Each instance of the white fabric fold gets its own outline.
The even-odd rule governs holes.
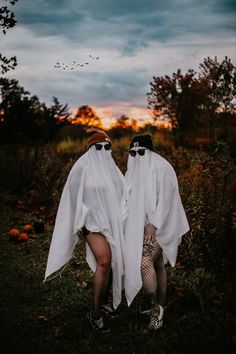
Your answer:
[[[162,248],[165,261],[174,266],[176,261],[178,246],[181,242],[181,238],[189,229],[188,223],[179,194],[177,178],[174,170],[169,162],[156,153],[147,149],[144,156],[137,155],[134,157],[129,156],[128,163],[128,168],[125,176],[127,191],[126,206],[127,212],[127,216],[124,227],[125,241],[124,261],[125,263],[125,292],[128,305],[130,305],[138,292],[142,288],[141,263],[143,245],[144,229],[145,225],[151,223],[157,228],[155,238]]]
[[[124,177],[116,165],[111,155],[110,151],[103,150],[97,151],[93,145],[83,156],[79,158],[71,170],[65,184],[59,205],[46,268],[45,279],[58,270],[69,261],[73,252],[75,245],[78,240],[78,232],[85,226],[90,232],[101,232],[106,238],[110,245],[112,254],[113,290],[113,305],[116,309],[121,300],[122,283],[122,279],[124,275],[124,267],[122,253],[124,246],[124,239],[122,223],[122,202],[124,191]],[[91,269],[95,272],[96,266],[96,260],[88,244],[86,247],[86,259]]]

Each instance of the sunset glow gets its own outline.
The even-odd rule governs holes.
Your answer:
[[[95,109],[98,115],[101,119],[105,128],[109,128],[111,125],[115,123],[117,118],[121,117],[123,115],[131,119],[133,119],[137,122],[138,126],[141,126],[147,123],[153,123],[153,118],[152,118],[150,110],[144,108],[134,107],[128,106],[130,105],[126,103],[121,106],[115,106],[95,107]]]
[[[155,122],[151,114],[151,110],[146,108],[137,107],[133,107],[127,103],[117,106],[113,106],[95,107],[95,110],[99,117],[101,118],[104,128],[110,128],[116,121],[116,119],[124,115],[130,119],[136,121],[139,128],[147,124],[151,124],[160,127],[164,128],[169,129],[171,128],[171,124],[164,119],[156,120]]]
[[[128,102],[120,103],[118,105],[115,104],[111,106],[97,106],[99,107],[93,106],[93,109],[101,120],[104,128],[108,129],[116,123],[116,120],[122,116],[125,116],[131,120],[135,120],[137,123],[137,127],[141,127],[147,124],[152,124],[158,127],[163,127],[169,130],[171,127],[170,123],[164,119],[156,120],[155,122],[151,114],[151,110],[146,108],[132,106],[132,104]],[[72,117],[71,121],[73,125],[73,117],[76,114],[78,107],[74,107],[72,111]]]
[[[159,2],[150,0],[146,3],[141,1],[124,1],[120,2],[100,0],[82,1],[45,1],[28,1],[17,1],[14,10],[17,21],[16,27],[1,37],[1,52],[10,57],[16,55],[18,62],[16,68],[7,74],[9,78],[17,80],[21,86],[47,104],[51,104],[52,97],[56,97],[63,104],[67,104],[73,118],[73,110],[80,106],[87,105],[93,108],[102,120],[105,127],[109,127],[122,115],[136,120],[139,126],[153,121],[150,112],[147,108],[147,94],[150,90],[150,83],[153,77],[171,75],[180,67],[183,73],[190,69],[199,71],[199,63],[208,56],[222,60],[226,55],[235,61],[235,21],[233,2],[220,0],[208,1],[189,1],[184,0]],[[155,124],[163,125],[161,120]]]

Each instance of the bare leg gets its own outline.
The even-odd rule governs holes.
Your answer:
[[[109,276],[111,268],[111,251],[110,246],[108,242],[102,234],[98,233],[91,233],[86,236],[86,240],[92,251],[96,259],[97,265],[93,280],[93,307],[92,316],[95,320],[101,318],[101,307],[103,300],[103,298],[106,292],[109,280]]]
[[[112,280],[113,276],[112,278],[112,269],[109,274],[109,279],[106,291],[105,292],[103,300],[104,300],[104,304],[107,304],[113,301],[110,300],[111,297],[112,283],[113,278]]]

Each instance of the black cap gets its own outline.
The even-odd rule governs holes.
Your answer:
[[[138,135],[134,136],[130,144],[130,149],[132,149],[134,147],[144,147],[149,149],[153,151],[154,151],[152,140],[151,136],[148,134],[141,134],[143,135]]]

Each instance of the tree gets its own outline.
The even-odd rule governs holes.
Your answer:
[[[0,82],[1,99],[0,108],[2,113],[1,130],[4,138],[11,142],[21,141],[25,140],[25,141],[37,139],[40,133],[41,133],[39,128],[43,125],[43,109],[37,97],[32,95],[30,98],[30,93],[20,86],[17,80],[10,80],[2,78],[1,77]]]
[[[53,100],[53,103],[48,109],[45,104],[44,106],[45,124],[47,140],[48,138],[51,142],[55,137],[59,130],[68,123],[67,118],[69,117],[68,104],[62,105],[56,97],[53,97],[52,102]]]
[[[4,35],[6,34],[6,30],[7,30],[15,26],[16,24],[15,14],[7,7],[9,6],[4,6],[0,7],[0,26]],[[3,74],[10,70],[15,68],[17,64],[17,61],[16,56],[11,56],[13,57],[8,58],[0,53],[0,65],[1,73]],[[19,0],[13,0],[9,1],[12,6],[16,5],[14,4]],[[7,1],[9,0],[4,0]]]
[[[130,118],[124,115],[120,116],[122,117],[117,118],[116,122],[112,126],[109,132],[113,139],[114,138],[120,138],[120,137],[129,135],[130,136],[138,129],[136,120]]]
[[[219,117],[221,117],[224,128],[224,133],[226,141],[228,137],[228,121],[235,111],[236,105],[236,67],[232,64],[230,59],[226,56],[222,62],[218,62],[217,57],[213,59],[209,57],[205,58],[203,62],[200,65],[200,73],[199,77],[207,83],[207,99],[205,103],[206,107],[206,116],[210,129],[210,139],[213,144],[215,140],[215,128]]]
[[[55,136],[59,129],[64,125],[69,114],[68,111],[67,105],[61,105],[57,98],[53,97],[53,104],[48,108],[45,104],[40,102],[37,96],[31,96],[30,93],[20,86],[17,80],[11,80],[4,78],[0,78],[0,91],[1,95],[0,108],[0,125],[1,139],[10,142],[22,142],[26,143],[33,142],[43,142],[54,139]]]
[[[185,133],[193,128],[195,123],[195,119],[199,113],[201,111],[204,99],[204,91],[201,86],[203,85],[196,77],[196,72],[192,70],[188,70],[187,74],[182,74],[180,68],[177,73],[173,73],[172,77],[168,76],[160,77],[153,77],[153,82],[150,83],[151,87],[151,91],[147,94],[148,98],[148,108],[152,108],[154,119],[157,120],[166,120],[171,123],[176,145],[183,145],[184,141],[184,133]]]
[[[88,126],[101,127],[102,125],[101,120],[97,115],[95,111],[90,107],[86,105],[84,105],[79,107],[72,123],[74,125],[79,125],[84,127],[85,128],[90,127]]]

